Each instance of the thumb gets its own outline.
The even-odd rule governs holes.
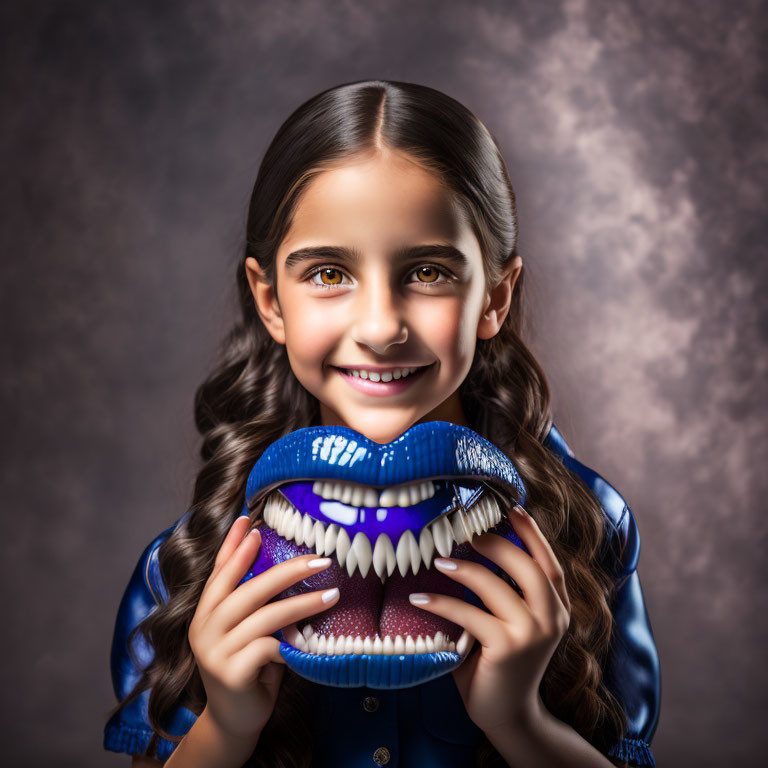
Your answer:
[[[259,682],[263,685],[275,695],[281,684],[285,668],[285,663],[280,664],[269,661],[261,670],[259,676]]]
[[[281,655],[279,651],[281,643],[277,638],[273,638],[272,637],[273,641],[270,645],[270,652],[268,657],[269,661],[273,663],[279,665],[285,665],[286,663],[284,659]]]

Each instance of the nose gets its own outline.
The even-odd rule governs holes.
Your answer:
[[[368,347],[378,354],[383,354],[393,345],[405,342],[408,337],[408,329],[395,295],[389,286],[381,284],[371,285],[368,290],[359,291],[353,310],[354,314],[352,321],[352,337],[355,341]]]

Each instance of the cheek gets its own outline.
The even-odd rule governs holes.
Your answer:
[[[451,374],[468,366],[471,362],[474,353],[476,338],[476,320],[474,323],[465,303],[454,300],[447,300],[443,302],[432,302],[430,307],[421,313],[419,320],[420,334],[424,342],[440,360],[442,369]]]
[[[283,313],[287,351],[292,366],[296,372],[300,370],[305,375],[321,374],[320,365],[343,332],[343,316],[340,317],[338,312],[332,312],[322,306],[323,302],[302,301],[300,311],[292,312],[290,306],[284,308]]]

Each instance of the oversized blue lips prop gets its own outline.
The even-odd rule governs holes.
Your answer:
[[[431,566],[434,555],[480,562],[518,588],[496,564],[480,555],[469,543],[473,536],[491,530],[526,550],[503,512],[516,502],[525,505],[525,487],[511,460],[498,448],[467,427],[439,421],[416,424],[390,443],[379,444],[346,427],[309,427],[292,432],[269,446],[254,466],[247,481],[244,513],[260,510],[261,549],[243,582],[287,559],[309,553],[336,557],[331,566],[282,592],[277,599],[338,585],[341,597],[333,607],[273,635],[280,640],[280,653],[292,670],[317,683],[340,687],[402,688],[417,685],[451,671],[463,661],[469,649],[458,624],[410,605],[408,593],[423,591],[452,595],[484,608],[478,596]]]

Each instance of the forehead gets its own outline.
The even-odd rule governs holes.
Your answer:
[[[354,245],[364,250],[368,247],[395,248],[402,245],[428,241],[460,243],[474,236],[454,198],[438,177],[399,153],[387,152],[344,163],[338,167],[323,171],[310,182],[299,200],[291,226],[282,244],[287,249],[313,244],[335,244]]]

